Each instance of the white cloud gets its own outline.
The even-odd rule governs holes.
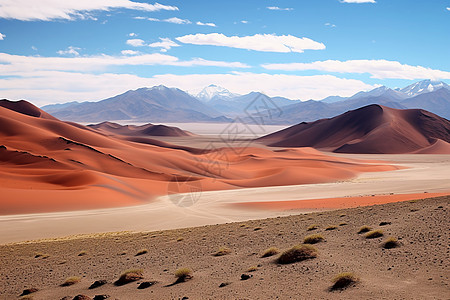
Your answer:
[[[292,8],[281,8],[277,6],[269,6],[271,7],[267,7],[267,9],[272,10],[287,11],[291,11],[294,9]]]
[[[298,71],[313,70],[342,73],[370,73],[372,78],[383,79],[389,78],[396,79],[450,79],[450,72],[432,69],[420,66],[414,66],[403,64],[397,61],[379,60],[351,60],[345,61],[328,60],[324,61],[317,61],[309,63],[297,63],[275,64],[265,64],[261,66],[270,70]]]
[[[176,47],[180,46],[180,45],[176,43],[169,38],[160,38],[160,42],[155,42],[148,45],[150,47],[157,48],[161,48],[167,50],[168,50],[172,47]]]
[[[126,44],[134,47],[140,47],[145,45],[144,40],[140,39],[130,39],[126,41]]]
[[[131,32],[133,33],[129,33],[128,36],[132,37],[136,37],[137,35],[138,34]]]
[[[341,3],[376,3],[376,1],[374,0],[340,0]]]
[[[37,51],[38,50],[37,47],[36,48],[33,44],[31,47],[32,50]]]
[[[336,25],[328,22],[324,24],[325,26],[332,27],[332,28],[336,27]]]
[[[205,45],[222,46],[243,49],[268,52],[296,52],[301,53],[305,50],[316,50],[325,49],[325,45],[323,44],[304,37],[300,38],[290,35],[286,35],[278,36],[274,34],[258,34],[251,36],[246,36],[242,37],[236,36],[225,36],[224,34],[216,33],[212,33],[208,34],[193,34],[175,38],[179,41],[179,42],[198,45]]]
[[[450,11],[450,7],[446,7],[447,10]]]
[[[104,71],[113,66],[144,66],[161,65],[186,67],[191,66],[214,66],[234,68],[248,68],[248,65],[238,62],[209,61],[196,58],[186,61],[181,61],[176,57],[157,53],[132,56],[113,56],[105,55],[77,57],[49,57],[13,55],[4,53],[0,53],[0,64],[2,67],[0,70],[0,76],[32,76],[42,71],[63,71],[74,72],[78,71],[87,72],[97,72]]]
[[[135,17],[135,19],[146,19],[150,21],[157,22],[164,22],[176,24],[189,24],[193,23],[189,20],[187,19],[182,19],[175,17],[170,18],[166,19],[151,18]]]
[[[121,53],[123,55],[137,55],[141,53],[139,51],[131,50],[122,50]]]
[[[197,24],[195,25],[205,26],[216,27],[216,24],[212,23],[204,23],[199,21],[195,23]]]
[[[65,50],[60,50],[56,52],[60,55],[70,55],[79,56],[79,52],[77,51],[81,50],[81,48],[70,46]]]
[[[149,11],[150,12],[164,10],[174,11],[179,9],[175,6],[171,6],[163,5],[158,3],[152,4],[130,1],[132,0],[44,0],[40,0],[37,5],[34,1],[26,0],[2,0],[0,3],[0,18],[15,19],[25,21],[41,20],[46,21],[60,19],[73,20],[79,18],[83,19],[90,18],[89,12],[96,11],[108,11],[112,9],[118,9],[123,8],[135,10]]]
[[[250,22],[246,20],[241,20],[243,21],[239,21],[244,24],[248,24]]]
[[[7,36],[4,34],[0,33],[0,40],[5,40],[3,39]]]

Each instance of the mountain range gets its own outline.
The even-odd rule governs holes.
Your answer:
[[[295,124],[302,121],[308,122],[324,118],[329,118],[360,107],[372,104],[376,104],[399,109],[415,108],[428,110],[450,120],[450,85],[440,81],[424,80],[403,88],[392,89],[384,86],[378,87],[370,91],[361,91],[350,97],[331,96],[321,100],[310,100],[306,101],[292,100],[282,97],[271,97],[259,92],[253,92],[243,95],[233,93],[222,87],[215,85],[210,85],[194,96],[176,88],[169,88],[161,85],[150,88],[143,88],[128,91],[122,94],[97,102],[73,102],[44,106],[42,109],[60,119],[78,122],[129,121],[152,122],[229,122],[237,117],[248,123],[254,122],[261,115],[270,117],[264,119],[264,124]]]

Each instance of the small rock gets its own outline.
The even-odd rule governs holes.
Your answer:
[[[39,290],[36,288],[31,288],[23,290],[22,294],[20,296],[28,295],[32,293],[36,292]]]
[[[93,299],[85,295],[84,295],[81,294],[76,296],[72,299],[75,300],[91,300]]]
[[[241,280],[247,280],[251,278],[252,276],[253,278],[253,275],[243,274],[241,276]]]
[[[185,296],[180,300],[188,300],[190,298]]]
[[[105,294],[103,295],[95,295],[93,299],[94,300],[103,300],[109,298],[110,298],[110,296]]]
[[[94,282],[89,288],[89,289],[93,289],[101,286],[107,283],[107,281],[105,280],[98,280]]]
[[[227,286],[228,285],[232,283],[229,282],[224,282],[220,284],[219,287],[220,288]]]
[[[146,282],[142,282],[138,287],[138,289],[145,289],[150,287],[156,283],[156,281],[150,281],[152,282],[147,281]]]
[[[382,221],[384,222],[380,222],[379,226],[381,226],[390,225],[391,223],[392,222]]]

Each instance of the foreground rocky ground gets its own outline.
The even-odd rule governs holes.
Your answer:
[[[30,299],[94,299],[103,299],[107,296],[111,299],[345,299],[448,299],[450,295],[449,278],[449,212],[450,196],[437,198],[269,219],[157,232],[128,233],[124,232],[71,237],[52,240],[0,245],[0,299],[18,299],[25,289],[33,288],[39,290],[23,297]],[[304,242],[304,238],[311,234],[320,234],[324,239],[314,245],[318,252],[317,257],[286,264],[277,263],[278,254],[262,258],[264,251],[272,246],[282,251]],[[351,272],[358,280],[344,289],[331,290],[333,277],[342,272]],[[135,276],[136,281],[120,285],[113,284],[126,269],[142,269],[142,276]],[[358,232],[363,225],[382,231],[383,236],[370,239]],[[173,275],[179,268],[189,268],[192,272],[192,278],[186,277],[184,282]],[[390,237],[398,239],[398,247],[386,249],[382,244]],[[107,283],[89,290],[92,283],[103,279]],[[75,285],[61,286],[67,278],[74,277]],[[215,256],[220,249],[224,255]],[[76,298],[77,294],[88,296]]]

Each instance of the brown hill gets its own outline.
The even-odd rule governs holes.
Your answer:
[[[427,111],[419,109],[394,109],[379,105],[369,105],[359,109],[353,110],[333,118],[320,120],[313,122],[304,122],[268,135],[258,139],[258,141],[270,146],[281,147],[312,147],[329,151],[344,153],[404,153],[419,152],[423,149],[425,153],[444,153],[450,153],[450,121]]]
[[[193,136],[192,132],[185,131],[177,127],[162,125],[147,124],[138,126],[132,125],[122,125],[112,122],[103,122],[98,124],[92,125],[87,126],[103,132],[110,133],[115,135],[132,136],[161,136],[180,137]]]

